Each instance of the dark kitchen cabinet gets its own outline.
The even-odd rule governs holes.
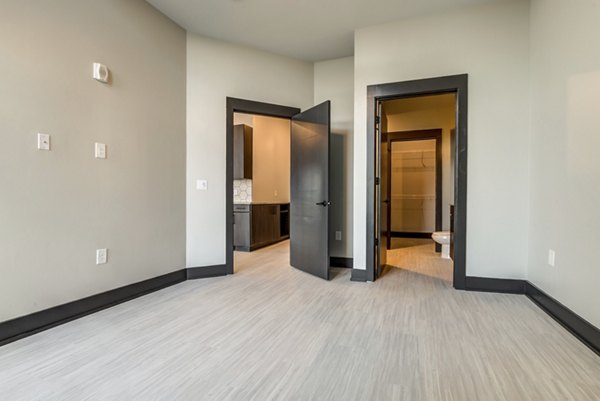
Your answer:
[[[252,210],[252,224],[251,228],[252,238],[252,243],[256,245],[271,243],[279,238],[279,236],[275,229],[275,228],[279,221],[278,210],[280,205],[253,205]]]
[[[234,249],[240,251],[252,251],[275,243],[289,238],[289,204],[254,204],[250,205],[234,205]]]
[[[244,124],[234,125],[233,136],[233,169],[234,179],[252,179],[253,161],[253,144],[252,146],[253,137],[252,128]]]

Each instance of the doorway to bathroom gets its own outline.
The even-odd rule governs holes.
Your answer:
[[[384,142],[382,146],[388,151],[387,164],[387,181],[386,192],[387,220],[386,224],[388,228],[386,240],[388,250],[401,248],[413,243],[424,243],[416,240],[431,240],[434,232],[439,232],[443,230],[442,202],[443,192],[442,185],[443,181],[442,160],[442,129],[431,129],[427,130],[392,132],[384,133]],[[437,243],[436,250],[441,252],[441,245]]]
[[[467,75],[454,76],[369,86],[368,91],[368,127],[367,180],[369,184],[367,196],[367,280],[376,280],[391,271],[404,270],[441,280],[459,289],[465,289],[466,234]]]
[[[449,208],[452,196],[451,182],[452,176],[449,167],[449,161],[451,142],[447,136],[453,132],[454,120],[452,110],[454,106],[454,95],[439,95],[425,97],[396,100],[384,103],[382,112],[388,127],[395,129],[394,122],[396,118],[402,121],[402,125],[407,127],[422,126],[438,126],[443,128],[409,131],[382,132],[382,149],[387,152],[387,157],[382,157],[382,161],[387,169],[387,182],[383,196],[387,221],[382,226],[386,227],[387,269],[383,271],[382,275],[391,269],[409,271],[451,283],[453,270],[449,249],[449,213],[443,213],[444,206]]]

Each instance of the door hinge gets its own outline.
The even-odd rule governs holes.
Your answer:
[[[375,123],[378,124],[380,123],[380,116],[375,116]]]
[[[375,185],[379,185],[380,183],[380,179],[381,178],[377,177],[375,179]]]
[[[377,237],[375,240],[375,246],[379,246],[379,240]]]

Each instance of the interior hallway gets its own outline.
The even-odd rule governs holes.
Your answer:
[[[150,400],[261,400],[323,400],[524,401],[600,400],[600,359],[524,296],[455,291],[447,281],[414,271],[391,269],[382,279],[370,284],[349,282],[349,269],[343,269],[330,283],[291,268],[288,264],[288,241],[238,257],[237,273],[232,276],[189,281],[134,300],[10,344],[0,348],[0,399],[13,401]]]

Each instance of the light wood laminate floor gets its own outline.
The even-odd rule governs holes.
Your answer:
[[[453,279],[453,262],[449,259],[442,259],[439,253],[435,253],[435,243],[433,240],[417,239],[392,238],[392,249],[388,251],[388,263],[391,269],[396,269],[398,268],[445,281],[451,284]]]
[[[600,400],[600,359],[523,296],[454,291],[446,280],[399,268],[393,269],[375,283],[349,282],[349,269],[341,269],[330,283],[289,267],[287,242],[249,254],[239,255],[236,275],[185,282],[55,328],[0,348],[0,400],[4,401],[205,400],[288,400],[295,401],[322,400],[378,400],[534,401]]]

